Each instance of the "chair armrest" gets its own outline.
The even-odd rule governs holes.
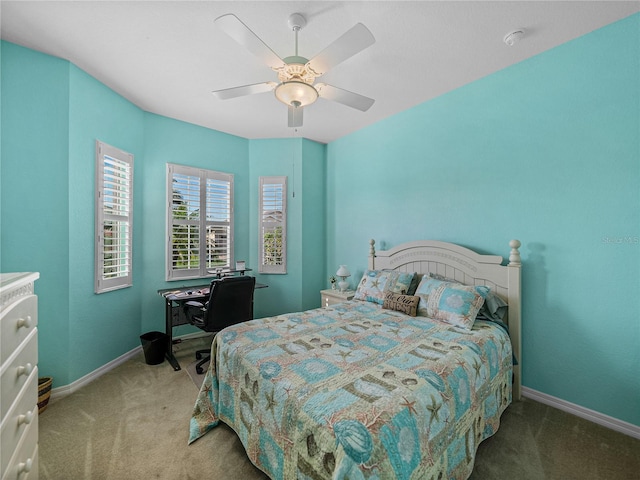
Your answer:
[[[198,308],[204,310],[205,310],[205,304],[195,301],[189,301],[184,303],[185,307],[191,307]]]
[[[194,301],[189,301],[184,303],[183,308],[187,321],[192,324],[202,323],[206,310],[206,305],[200,302]]]

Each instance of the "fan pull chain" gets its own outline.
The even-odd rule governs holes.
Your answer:
[[[292,198],[295,198],[295,142],[292,141]],[[297,133],[298,129],[294,128],[292,132],[292,140],[296,139],[295,138],[295,134]]]

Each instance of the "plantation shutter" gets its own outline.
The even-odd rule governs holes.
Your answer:
[[[132,248],[133,184],[133,155],[98,141],[96,145],[96,203],[95,281],[94,290],[99,293],[132,286]]]
[[[207,207],[206,228],[206,268],[210,269],[217,268],[226,268],[231,266],[231,248],[232,242],[228,241],[231,237],[231,219],[232,215],[231,202],[231,183],[229,179],[225,178],[212,177],[206,178],[206,203]]]
[[[277,176],[275,177],[259,177],[259,206],[260,210],[259,229],[260,236],[259,243],[259,273],[286,274],[286,238],[287,196],[287,176]]]
[[[190,167],[168,164],[167,184],[168,204],[168,215],[167,280],[204,277],[210,275],[210,270],[218,268],[230,268],[233,256],[233,175]]]

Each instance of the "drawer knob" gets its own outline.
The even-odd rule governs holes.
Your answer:
[[[17,322],[17,328],[25,327],[26,328],[30,328],[32,323],[32,319],[30,315],[29,315],[25,318],[19,318]]]
[[[30,472],[33,466],[33,462],[31,458],[29,458],[24,462],[22,462],[18,464],[18,473],[26,473]]]
[[[33,366],[31,363],[27,363],[23,366],[18,366],[17,371],[17,376],[26,375],[26,376],[30,375],[33,370]]]
[[[18,423],[19,425],[23,423],[25,424],[29,424],[33,421],[34,415],[33,411],[29,411],[25,414],[21,415],[18,416]]]

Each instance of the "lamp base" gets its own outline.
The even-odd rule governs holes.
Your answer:
[[[349,283],[346,281],[339,281],[338,284],[339,289],[342,293],[343,292],[347,291],[349,287]]]

